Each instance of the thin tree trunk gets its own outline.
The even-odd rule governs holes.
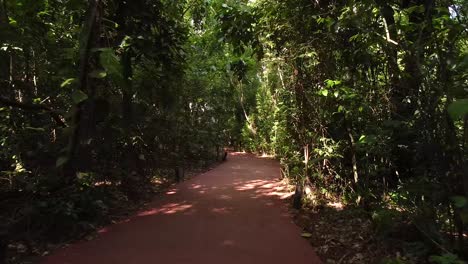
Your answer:
[[[98,29],[100,25],[100,20],[99,7],[101,3],[101,0],[89,0],[89,6],[87,14],[87,18],[84,23],[80,43],[80,53],[79,72],[78,85],[77,89],[86,94],[93,94],[89,90],[87,77],[90,70],[90,54],[97,37]],[[84,102],[80,102],[76,107],[73,116],[73,123],[72,121],[73,130],[67,149],[68,151],[64,168],[64,174],[69,177],[68,180],[75,180],[74,175],[76,175],[78,155],[77,155],[82,135],[82,121],[85,104]]]
[[[359,177],[357,164],[356,151],[356,146],[355,141],[350,128],[349,127],[347,128],[349,139],[350,139],[351,155],[353,172],[354,184],[357,185],[359,181]]]
[[[0,0],[0,28],[2,25],[4,26],[9,24],[9,20],[7,12],[6,4],[5,0]]]
[[[33,48],[32,51],[32,56],[33,64],[32,68],[33,80],[34,95],[37,96],[38,94],[37,77],[37,67],[36,63],[35,52]]]
[[[9,93],[11,90],[9,86],[9,81],[10,69],[9,71],[10,59],[8,53],[8,51],[0,50],[0,85],[1,85],[0,89],[2,89],[6,88],[6,90],[4,91],[0,90],[3,94],[7,94],[7,90]],[[6,9],[5,0],[0,0],[0,31],[7,31],[7,30],[9,26],[9,20],[8,18]]]

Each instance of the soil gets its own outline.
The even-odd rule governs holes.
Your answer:
[[[294,219],[297,225],[303,229],[312,246],[316,247],[316,252],[325,264],[364,263],[371,263],[375,264],[386,263],[419,263],[412,257],[404,253],[401,240],[393,240],[387,237],[385,238],[377,233],[371,215],[366,211],[358,207],[345,207],[335,202],[329,201],[322,201],[319,206],[309,207],[294,211]]]

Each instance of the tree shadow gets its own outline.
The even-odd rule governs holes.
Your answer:
[[[129,263],[128,259],[135,260],[131,263],[146,263],[150,257],[157,259],[162,263],[249,263],[249,256],[259,256],[269,263],[281,263],[296,259],[300,260],[306,255],[313,260],[315,256],[312,248],[300,238],[300,229],[291,223],[291,215],[285,202],[292,194],[280,181],[280,172],[278,163],[270,159],[261,159],[249,154],[231,153],[229,160],[217,168],[171,188],[161,197],[156,198],[148,207],[127,219],[98,231],[97,237],[91,241],[81,242],[59,251],[43,263]],[[285,242],[296,246],[301,254],[285,252],[284,248]]]

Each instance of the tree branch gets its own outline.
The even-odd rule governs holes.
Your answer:
[[[20,102],[13,100],[11,100],[3,96],[0,96],[0,105],[5,106],[23,109],[24,110],[34,111],[34,110],[47,112],[54,120],[59,126],[63,127],[67,127],[67,125],[64,121],[60,114],[58,112],[47,106],[36,104],[29,104]]]

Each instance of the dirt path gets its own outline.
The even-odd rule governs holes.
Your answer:
[[[301,231],[292,221],[283,200],[287,195],[278,183],[279,171],[279,164],[274,160],[256,158],[251,155],[233,153],[229,156],[228,161],[216,168],[179,185],[164,196],[156,199],[148,210],[144,211],[122,223],[102,229],[96,239],[75,244],[44,259],[43,264],[108,264],[141,264],[152,263],[175,264],[179,263],[196,264],[200,263],[245,264],[280,264],[316,264],[321,263],[308,242],[299,235]]]

